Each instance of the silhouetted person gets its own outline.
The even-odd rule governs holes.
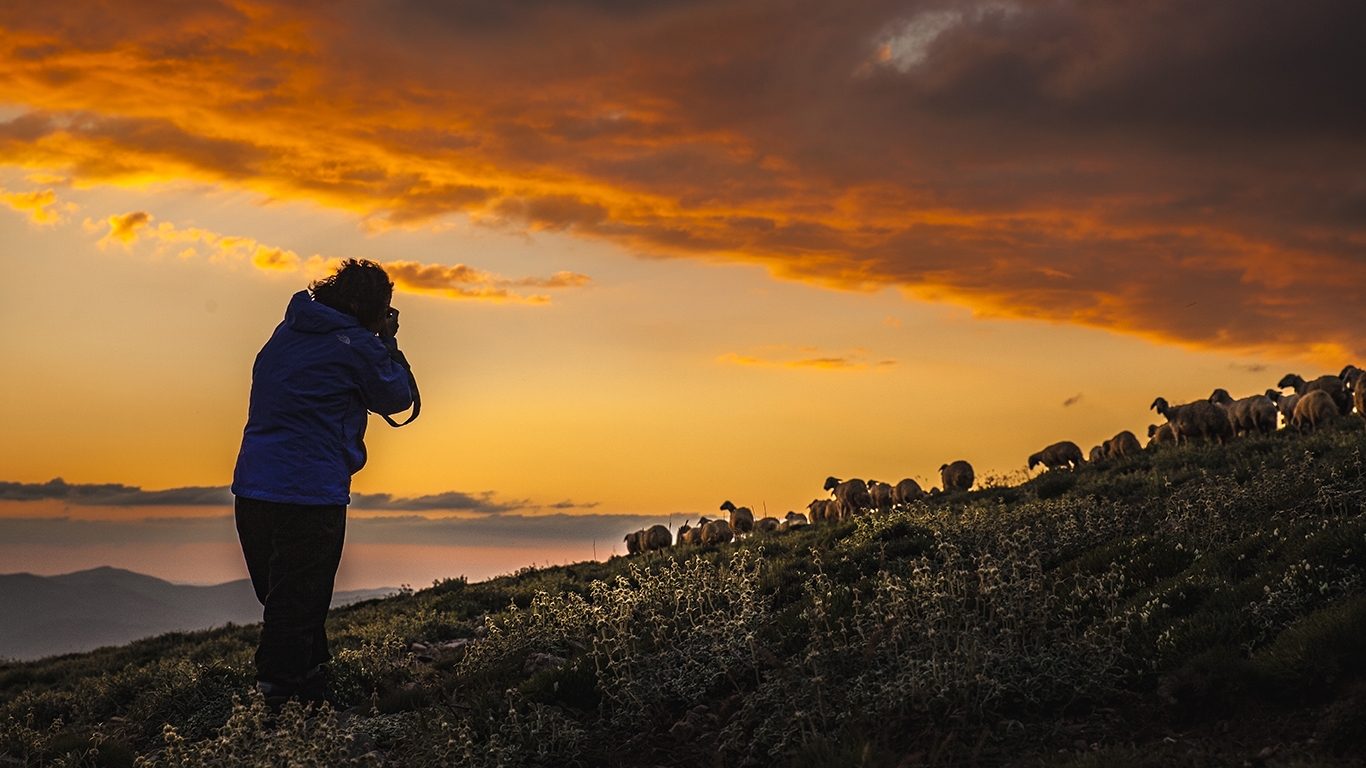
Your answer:
[[[398,312],[390,307],[393,285],[381,265],[352,259],[343,263],[334,274],[293,295],[282,322],[258,354],[253,369],[248,419],[233,478],[236,525],[254,590],[263,607],[263,626],[255,658],[257,687],[275,711],[292,696],[318,705],[329,694],[326,664],[330,658],[324,625],[342,552],[351,476],[367,462],[364,438],[369,410],[386,416],[413,406],[417,389],[402,353],[397,349]]]

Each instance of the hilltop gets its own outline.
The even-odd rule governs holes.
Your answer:
[[[563,766],[791,765],[796,766],[1010,765],[1055,766],[1351,765],[1366,746],[1366,466],[1366,432],[1356,417],[1306,437],[1285,432],[1216,445],[1186,445],[935,498],[850,521],[754,537],[722,547],[677,547],[643,556],[524,571],[479,583],[450,579],[423,590],[335,609],[329,621],[340,695],[359,706],[306,719],[290,709],[272,723],[249,695],[256,626],[170,634],[121,646],[0,667],[0,754],[33,765],[213,764]]]

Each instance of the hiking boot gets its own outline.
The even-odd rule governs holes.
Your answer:
[[[348,708],[348,704],[334,694],[331,682],[331,673],[327,665],[320,664],[306,674],[302,683],[297,692],[301,702],[307,705],[311,705],[316,709],[326,702],[334,711],[339,712]]]
[[[279,715],[282,708],[289,700],[298,696],[298,688],[259,680],[256,684],[256,690],[262,695],[265,704],[272,715]]]

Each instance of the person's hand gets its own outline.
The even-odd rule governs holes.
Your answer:
[[[386,337],[395,337],[399,329],[399,310],[390,307],[385,317],[380,324],[379,335]]]
[[[399,324],[398,320],[399,310],[390,307],[385,310],[385,315],[369,324],[365,326],[367,330],[382,337],[393,337],[398,333]]]

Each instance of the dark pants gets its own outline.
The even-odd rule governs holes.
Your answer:
[[[256,596],[263,605],[263,626],[255,659],[257,680],[293,688],[299,686],[308,671],[331,659],[324,627],[344,543],[346,505],[309,505],[268,502],[238,496],[235,505],[236,526]]]

